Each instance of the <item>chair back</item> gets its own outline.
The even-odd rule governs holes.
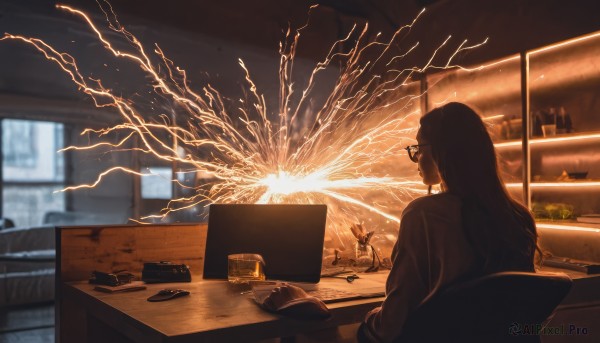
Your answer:
[[[403,333],[396,342],[450,342],[454,341],[507,342],[540,342],[539,331],[543,322],[547,320],[571,289],[572,281],[566,274],[558,273],[546,274],[522,272],[501,272],[481,277],[446,288],[423,303],[407,320],[403,329]]]

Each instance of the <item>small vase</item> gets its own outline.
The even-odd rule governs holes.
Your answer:
[[[372,257],[372,250],[370,245],[368,244],[362,244],[358,241],[355,246],[356,258],[359,259],[363,257]]]

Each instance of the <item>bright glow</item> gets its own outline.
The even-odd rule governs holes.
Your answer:
[[[367,177],[351,179],[329,180],[325,177],[328,175],[324,173],[315,172],[303,177],[295,175],[290,175],[284,171],[281,171],[277,174],[270,174],[259,182],[259,184],[266,186],[268,191],[263,195],[265,203],[269,200],[271,196],[278,195],[288,195],[296,193],[306,193],[317,192],[328,189],[361,188],[366,188],[376,186],[380,183],[394,182],[393,178],[389,177],[377,178]]]
[[[592,228],[579,226],[563,224],[552,224],[540,223],[536,223],[537,228],[552,229],[558,230],[577,231],[592,232],[596,233],[600,233],[600,229],[596,229]]]
[[[530,139],[530,145],[544,144],[549,143],[564,142],[584,140],[593,140],[600,139],[600,134],[594,133],[596,134],[584,134],[562,137],[541,138],[535,139]],[[512,141],[510,142],[493,144],[497,148],[517,146],[522,146],[522,141]]]
[[[530,187],[533,188],[561,187],[578,187],[576,188],[585,187],[600,187],[600,182],[587,182],[574,181],[570,182],[536,182],[530,183]],[[523,187],[523,183],[506,183],[505,185],[510,188]]]
[[[522,141],[510,141],[512,142],[499,143],[495,143],[494,146],[496,148],[510,147],[517,146],[522,146]],[[531,141],[530,142],[531,144]]]
[[[483,121],[494,120],[500,119],[504,118],[505,115],[501,114],[499,115],[495,115],[482,118]]]

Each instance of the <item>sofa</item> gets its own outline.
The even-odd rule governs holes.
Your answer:
[[[53,301],[54,297],[55,251],[55,227],[49,224],[33,227],[23,227],[7,228],[0,230],[0,306],[8,306]]]
[[[128,221],[125,218],[103,214],[63,211],[52,211],[44,214],[43,225],[31,227],[8,227],[0,228],[0,307],[53,301],[55,285],[55,261],[56,257],[55,240],[55,227],[62,226],[110,224],[120,224]]]

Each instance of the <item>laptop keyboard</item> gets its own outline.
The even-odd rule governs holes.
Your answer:
[[[315,297],[319,299],[325,303],[332,303],[352,300],[384,296],[384,293],[374,293],[364,294],[347,291],[331,288],[322,287],[317,290],[306,291],[308,294]]]

